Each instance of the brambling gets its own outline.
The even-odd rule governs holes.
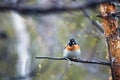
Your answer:
[[[64,50],[63,57],[67,59],[71,65],[71,63],[69,59],[79,59],[79,57],[81,53],[80,47],[76,42],[74,38],[73,38],[71,39],[70,39]]]

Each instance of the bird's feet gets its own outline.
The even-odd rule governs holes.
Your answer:
[[[70,63],[68,64],[72,65],[72,63],[69,58],[64,58]]]

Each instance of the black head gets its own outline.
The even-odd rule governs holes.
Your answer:
[[[70,39],[70,40],[68,44],[70,46],[77,44],[74,38]]]

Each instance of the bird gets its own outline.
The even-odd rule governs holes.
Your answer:
[[[71,63],[69,59],[77,59],[78,60],[80,56],[81,52],[80,45],[76,43],[75,39],[73,38],[71,38],[68,43],[65,47],[63,54],[63,57],[67,59],[71,65]]]

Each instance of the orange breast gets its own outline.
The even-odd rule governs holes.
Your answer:
[[[80,49],[80,46],[78,45],[68,46],[67,44],[66,48],[67,50],[72,51]]]

